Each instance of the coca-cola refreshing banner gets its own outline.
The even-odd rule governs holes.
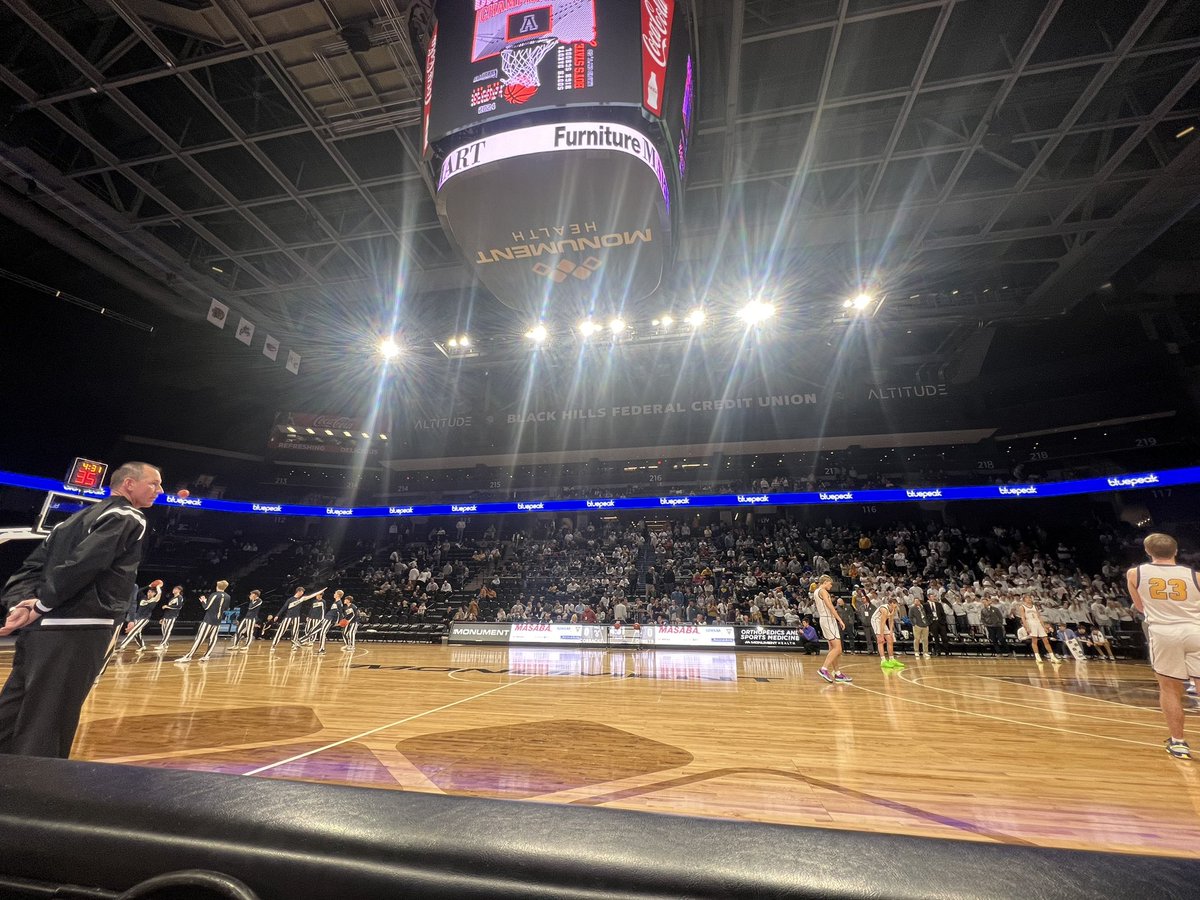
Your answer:
[[[331,413],[278,412],[268,439],[268,450],[275,456],[285,456],[303,460],[312,454],[346,456],[365,451],[369,455],[377,455],[382,442],[377,431],[366,431],[367,425],[362,418]]]

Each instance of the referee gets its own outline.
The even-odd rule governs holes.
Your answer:
[[[8,612],[0,637],[19,630],[12,669],[0,695],[0,753],[68,758],[83,704],[115,640],[115,626],[134,589],[148,524],[141,510],[150,507],[162,490],[160,470],[146,463],[130,462],[118,467],[110,479],[110,497],[73,515],[53,530],[5,585],[0,601]]]

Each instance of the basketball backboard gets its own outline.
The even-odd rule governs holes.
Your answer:
[[[472,56],[472,63],[498,55],[506,48],[534,40],[556,39],[563,44],[583,43],[594,44],[596,40],[596,0],[532,0],[514,3],[510,0],[476,0],[475,25]]]
[[[15,540],[40,540],[50,533],[55,526],[83,508],[102,500],[104,496],[89,496],[81,494],[49,491],[31,528],[0,528],[0,544]]]
[[[54,527],[81,510],[104,499],[103,496],[90,496],[74,493],[63,493],[52,491],[47,493],[45,500],[34,527],[37,532],[43,535],[48,534]]]

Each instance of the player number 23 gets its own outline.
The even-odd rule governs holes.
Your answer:
[[[1168,600],[1178,602],[1184,602],[1187,598],[1187,582],[1182,579],[1165,579],[1151,578],[1149,582],[1149,594],[1151,599],[1158,600]]]

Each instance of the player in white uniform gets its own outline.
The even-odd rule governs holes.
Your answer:
[[[1194,569],[1176,564],[1177,541],[1169,535],[1154,532],[1145,538],[1143,545],[1150,562],[1128,569],[1127,585],[1134,607],[1145,616],[1149,640],[1150,662],[1159,683],[1161,707],[1170,732],[1166,745],[1166,751],[1176,758],[1190,759],[1190,749],[1184,738],[1184,717],[1182,698],[1186,685],[1192,680],[1200,690],[1200,582]]]
[[[1048,632],[1041,614],[1034,603],[1031,595],[1027,594],[1022,597],[1022,603],[1017,607],[1017,612],[1021,619],[1024,631],[1030,642],[1032,651],[1036,662],[1041,663],[1042,659],[1038,651],[1038,641],[1041,640],[1050,661],[1056,664],[1062,661],[1054,653],[1048,639]]]
[[[871,616],[871,627],[875,633],[881,667],[885,669],[898,669],[906,667],[895,658],[894,643],[894,631],[896,619],[898,612],[898,601],[893,596],[884,604],[878,607]]]
[[[851,683],[852,679],[842,673],[837,667],[837,663],[842,653],[841,633],[845,626],[828,591],[832,584],[832,578],[826,574],[818,578],[817,588],[813,595],[818,609],[820,629],[830,648],[823,664],[818,673],[823,679],[831,683]]]

